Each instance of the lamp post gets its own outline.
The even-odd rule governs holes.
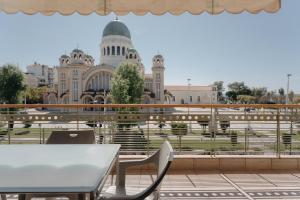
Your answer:
[[[287,85],[286,98],[286,104],[289,104],[289,85],[290,77],[293,75],[291,74],[287,74]]]
[[[189,105],[191,103],[190,99],[191,101],[190,96],[190,90],[191,82],[190,84],[191,79],[189,78],[187,79],[188,85],[188,97],[187,100]],[[189,128],[188,129],[190,134],[192,128],[191,127],[191,121],[189,121]],[[188,116],[190,113],[190,109],[188,104]]]

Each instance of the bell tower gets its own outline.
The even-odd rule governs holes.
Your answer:
[[[160,103],[163,104],[164,102],[164,69],[165,71],[164,63],[164,59],[162,55],[155,55],[152,60],[153,62],[152,70],[153,86],[153,92],[155,93],[155,97],[156,103]]]

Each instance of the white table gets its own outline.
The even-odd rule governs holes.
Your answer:
[[[33,193],[72,193],[85,194],[89,193],[91,199],[95,198],[101,190],[114,164],[117,162],[120,145],[109,144],[105,145],[94,144],[88,145],[51,145],[0,145],[0,194],[16,193],[20,194]],[[21,199],[26,195],[19,195]]]

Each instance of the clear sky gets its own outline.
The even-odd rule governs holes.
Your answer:
[[[226,13],[214,16],[206,14],[195,16],[187,13],[180,16],[173,16],[169,14],[161,16],[154,16],[150,14],[143,16],[128,15],[119,17],[130,29],[134,46],[139,52],[147,72],[150,72],[152,57],[159,52],[165,57],[166,77],[166,84],[187,84],[187,78],[191,78],[192,85],[208,85],[217,80],[223,80],[227,84],[234,81],[243,81],[251,87],[265,86],[271,89],[286,88],[286,73],[293,73],[290,84],[291,89],[300,94],[300,0],[282,0],[282,8],[277,14],[262,13],[255,15],[247,13],[236,15]],[[104,28],[107,23],[115,18],[115,15],[101,16],[94,14],[87,16],[82,16],[75,14],[68,16],[62,16],[58,14],[49,17],[38,14],[32,16],[21,14],[8,15],[0,12],[0,65],[8,63],[18,64],[23,70],[35,61],[52,66],[58,64],[58,59],[62,54],[71,52],[77,46],[93,56],[98,65],[100,53],[99,46]]]

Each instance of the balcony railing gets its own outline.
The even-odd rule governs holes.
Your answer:
[[[98,143],[118,143],[122,144],[121,154],[128,154],[147,155],[159,147],[164,140],[170,140],[177,154],[210,155],[275,155],[279,157],[283,155],[300,155],[300,105],[224,105],[220,104],[204,105],[171,105],[149,104],[132,104],[128,105],[112,104],[97,104],[89,105],[85,104],[63,105],[4,105],[0,106],[0,144],[26,144],[31,143],[44,144],[53,130],[94,129]]]

